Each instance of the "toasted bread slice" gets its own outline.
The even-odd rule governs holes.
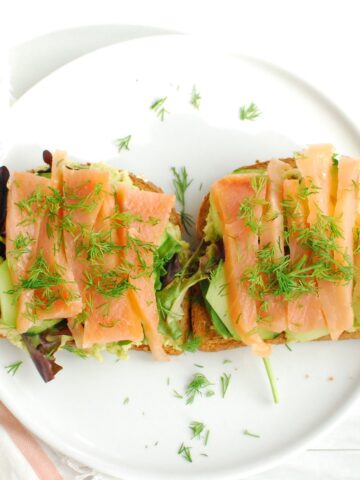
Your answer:
[[[240,347],[246,346],[243,342],[229,338],[225,338],[218,334],[214,328],[212,321],[201,296],[200,288],[196,286],[193,290],[192,294],[195,299],[191,305],[191,323],[194,336],[201,338],[200,350],[209,352],[225,350]],[[209,200],[209,193],[204,197],[200,207],[196,225],[197,234],[200,239],[203,238],[203,231],[205,227],[210,205]],[[352,332],[345,332],[338,338],[343,339],[360,339],[360,330]],[[266,340],[267,343],[276,344],[283,344],[288,343],[284,334],[281,334],[275,338],[270,340]],[[257,161],[254,165],[243,167],[243,168],[256,170],[266,168],[269,162],[268,161],[262,162]],[[281,159],[291,165],[294,165],[294,158]],[[330,336],[327,335],[312,341],[330,340]]]
[[[190,316],[190,308],[189,293],[187,293],[182,304],[184,315],[180,322],[180,326],[182,333],[182,343],[185,343],[188,338],[190,330],[191,325]],[[132,173],[129,174],[132,181],[135,186],[142,190],[156,192],[161,193],[164,191],[154,184],[139,177]],[[170,215],[170,222],[180,227],[181,231],[183,231],[183,227],[180,220],[180,217],[175,208],[173,208]],[[169,345],[165,345],[164,349],[168,354],[173,355],[178,355],[184,352],[180,349],[175,348]],[[133,346],[132,349],[137,350],[146,351],[150,351],[149,346],[144,344],[139,346]],[[7,338],[0,334],[0,339]]]

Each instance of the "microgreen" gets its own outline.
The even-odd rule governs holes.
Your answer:
[[[190,404],[194,402],[196,396],[198,395],[202,396],[203,392],[208,386],[213,385],[209,381],[204,375],[200,373],[196,373],[193,378],[191,382],[188,385],[185,392],[186,400],[186,404]]]

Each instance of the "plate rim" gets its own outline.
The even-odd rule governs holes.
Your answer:
[[[58,68],[38,81],[13,104],[10,109],[10,114],[17,110],[30,94],[41,88],[42,83],[66,68],[71,69],[71,65],[85,60],[106,50],[118,48],[128,48],[129,44],[158,42],[163,43],[169,40],[185,44],[192,43],[208,52],[211,48],[222,56],[230,55],[236,57],[258,62],[298,82],[318,97],[336,112],[340,113],[348,128],[351,128],[353,134],[360,138],[360,129],[352,120],[336,101],[324,94],[317,86],[302,78],[286,67],[269,61],[264,58],[233,51],[229,48],[219,47],[218,43],[208,41],[193,34],[168,33],[170,34],[156,34],[144,37],[122,41],[100,48],[76,58]],[[294,457],[304,450],[310,443],[323,437],[336,427],[351,411],[360,396],[360,385],[356,385],[341,404],[333,415],[314,429],[302,436],[300,440],[295,440],[286,448],[268,455],[266,461],[261,461],[259,465],[255,464],[252,468],[243,471],[239,470],[239,466],[225,470],[221,477],[225,480],[233,480],[246,477],[264,472]],[[80,450],[76,447],[68,445],[64,440],[57,438],[55,433],[31,420],[26,415],[17,404],[13,405],[11,395],[0,385],[0,398],[11,412],[35,435],[54,449],[82,463],[108,475],[114,475],[113,466]],[[164,478],[166,474],[143,474],[142,471],[138,472],[133,468],[127,468],[120,464],[115,468],[119,469],[117,474],[127,479],[135,479],[134,474],[145,480],[156,480]],[[198,479],[208,480],[218,478],[216,472],[210,473],[196,473]],[[173,473],[172,478],[181,480],[185,477],[181,474]]]

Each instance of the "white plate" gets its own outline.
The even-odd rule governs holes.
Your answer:
[[[348,341],[336,343],[324,342],[294,346],[292,353],[283,346],[275,347],[272,359],[282,403],[273,405],[261,361],[246,348],[229,352],[187,354],[164,364],[154,362],[149,354],[132,352],[128,362],[117,362],[108,356],[102,364],[92,360],[82,360],[65,353],[58,356],[65,368],[52,383],[44,385],[27,356],[5,343],[1,343],[0,366],[19,359],[26,361],[14,378],[0,368],[0,393],[9,408],[35,433],[61,451],[104,472],[127,479],[239,478],[269,468],[296,451],[339,419],[359,394],[360,364],[360,342]],[[188,195],[189,211],[196,213],[201,198],[213,180],[240,165],[275,156],[288,156],[306,143],[332,141],[342,153],[359,154],[360,139],[356,130],[338,109],[302,81],[269,64],[249,58],[224,56],[185,37],[171,36],[138,40],[102,49],[69,64],[38,84],[14,106],[9,129],[13,145],[6,162],[13,169],[24,169],[38,165],[43,149],[66,148],[73,157],[91,161],[103,160],[144,175],[167,190],[171,189],[170,166],[185,165],[194,180]],[[181,393],[196,371],[201,371],[214,383],[215,397],[197,399],[191,406],[171,395],[174,388]],[[203,421],[211,431],[208,447],[191,438],[189,423],[194,420]],[[256,102],[263,114],[254,122],[241,122],[238,117],[240,105]],[[166,96],[168,113],[163,123],[149,107],[157,98]],[[225,399],[220,396],[219,377],[224,372],[232,373],[231,382]],[[132,134],[129,151],[116,152],[113,140]],[[188,463],[176,453],[182,442],[192,447],[193,464]],[[189,102],[194,83],[203,98],[197,112]],[[260,434],[260,439],[243,435],[245,429]],[[223,359],[231,359],[232,363],[223,364]],[[200,370],[193,363],[204,364]],[[127,396],[130,403],[122,404]]]

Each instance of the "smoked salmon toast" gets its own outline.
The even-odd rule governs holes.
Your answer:
[[[44,155],[46,165],[30,172],[13,172],[9,179],[6,167],[1,168],[2,193],[2,212],[7,212],[2,221],[2,261],[0,265],[0,301],[1,307],[0,334],[29,352],[39,372],[45,381],[51,380],[60,368],[55,362],[55,353],[62,348],[83,357],[99,356],[102,351],[108,351],[120,357],[126,356],[128,349],[150,350],[156,360],[168,360],[168,354],[179,354],[186,348],[190,324],[188,290],[199,280],[193,273],[189,246],[182,238],[182,228],[175,207],[175,197],[164,193],[154,185],[126,171],[121,171],[103,164],[79,164],[69,161],[65,152],[57,151],[53,155],[46,151]]]
[[[360,159],[338,156],[331,145],[313,145],[291,158],[282,160],[276,159],[241,168],[215,182],[201,205],[197,222],[197,231],[204,244],[201,261],[208,273],[208,278],[194,288],[197,301],[192,303],[191,312],[193,334],[201,339],[200,350],[215,351],[249,345],[256,354],[266,358],[271,353],[271,344],[319,340],[360,338],[360,284],[359,280],[360,252]]]

